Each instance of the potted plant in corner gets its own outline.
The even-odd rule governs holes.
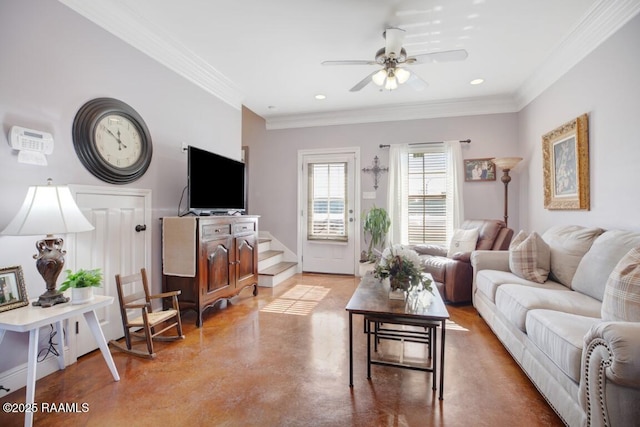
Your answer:
[[[87,270],[81,269],[74,273],[70,270],[66,270],[67,277],[60,287],[59,290],[63,292],[70,288],[72,289],[72,304],[82,304],[92,300],[93,298],[93,287],[101,287],[103,276],[100,269]]]
[[[385,209],[374,206],[364,215],[363,228],[365,236],[365,242],[369,240],[367,252],[362,255],[361,263],[366,264],[361,266],[361,276],[363,271],[373,270],[373,265],[379,257],[375,254],[375,249],[383,245],[390,227],[391,223],[390,217]]]

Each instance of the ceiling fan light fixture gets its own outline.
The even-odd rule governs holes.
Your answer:
[[[381,69],[376,73],[372,76],[372,80],[376,85],[381,86],[385,83],[385,79],[387,78],[387,73],[385,69]]]
[[[398,82],[395,76],[391,75],[387,78],[385,86],[386,91],[387,90],[394,90],[398,88]]]
[[[405,69],[403,68],[396,68],[395,71],[395,76],[397,80],[398,84],[403,84],[407,82],[407,81],[410,77],[411,73]]]

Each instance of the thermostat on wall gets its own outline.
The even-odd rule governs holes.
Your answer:
[[[47,165],[47,161],[45,155],[49,155],[53,153],[54,141],[52,135],[49,133],[17,126],[12,126],[9,133],[9,141],[13,150],[19,150],[18,161],[22,163],[41,165]]]

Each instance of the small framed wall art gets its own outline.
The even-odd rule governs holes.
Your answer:
[[[465,177],[465,181],[496,181],[495,165],[490,158],[481,158],[479,159],[464,159]]]
[[[542,138],[544,190],[544,208],[551,210],[590,210],[589,171],[588,126],[588,114],[584,114],[566,123],[546,134]]]
[[[22,268],[19,266],[11,266],[13,267],[0,268],[0,312],[2,312],[28,305],[28,299],[24,281]]]

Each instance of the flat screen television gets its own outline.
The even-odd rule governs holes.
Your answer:
[[[217,214],[230,214],[245,213],[246,207],[246,183],[245,164],[241,162],[196,147],[188,146],[188,201],[189,211],[198,215]]]

